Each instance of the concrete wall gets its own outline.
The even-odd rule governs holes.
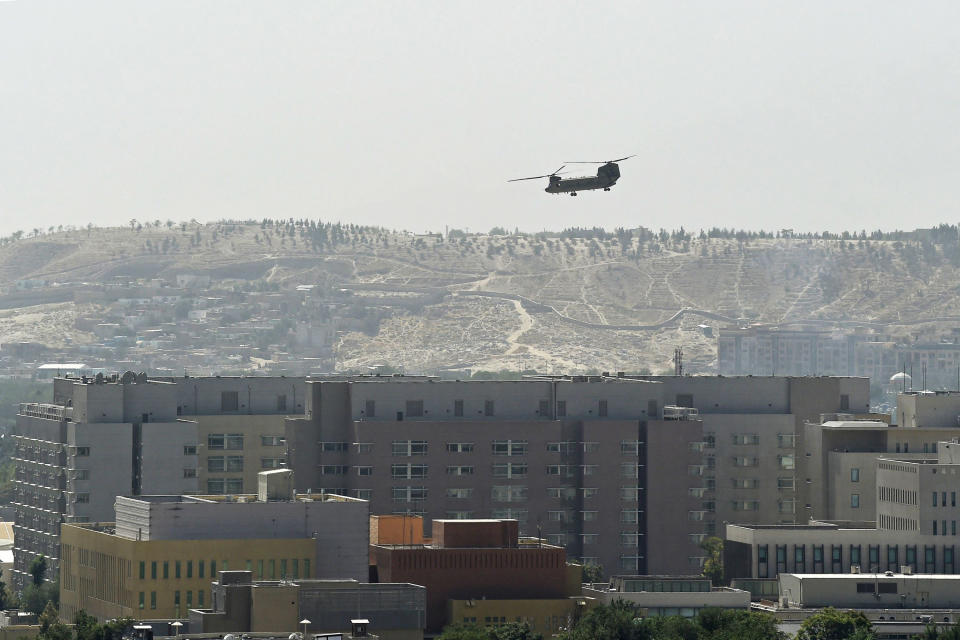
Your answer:
[[[831,607],[856,609],[907,608],[960,608],[960,576],[932,576],[896,574],[892,576],[881,574],[837,575],[800,575],[787,573],[779,575],[779,588],[781,597],[786,597],[791,606],[802,607]],[[870,588],[869,592],[858,592],[858,585]],[[880,584],[893,586],[880,591]]]
[[[68,493],[66,515],[75,518],[85,518],[91,522],[113,520],[113,503],[116,495],[133,492],[133,458],[132,425],[128,423],[95,423],[73,422],[67,424],[67,444],[71,447],[89,447],[89,456],[73,456],[68,454],[67,467],[70,472],[83,469],[89,472],[89,480],[74,482],[72,495]]]
[[[142,440],[141,449],[141,484],[145,492],[153,494],[179,494],[196,493],[200,488],[196,473],[199,457],[195,454],[185,454],[185,446],[196,444],[198,440],[196,423],[181,420],[167,423],[144,423],[141,427]],[[187,470],[192,470],[194,475],[190,476]]]
[[[309,538],[289,539],[228,539],[136,541],[80,526],[66,525],[62,529],[61,618],[70,621],[79,608],[103,621],[116,617],[155,618],[186,617],[188,608],[210,606],[212,571],[232,568],[252,570],[254,577],[278,580],[282,563],[286,563],[288,577],[293,577],[294,559],[301,573],[306,561],[316,564],[315,542]],[[144,600],[144,609],[139,606],[141,592]],[[179,610],[176,604],[177,593],[180,597]],[[262,566],[265,576],[257,576]],[[151,607],[155,593],[156,608]],[[139,572],[143,564],[143,578]]]
[[[122,537],[149,540],[204,540],[224,537],[224,532],[230,532],[230,537],[238,539],[283,539],[312,538],[316,546],[316,558],[311,577],[324,578],[352,578],[365,581],[368,571],[368,533],[369,507],[366,501],[256,502],[189,502],[175,501],[151,502],[118,496],[116,503],[117,533]]]

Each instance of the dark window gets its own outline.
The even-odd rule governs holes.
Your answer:
[[[888,570],[893,570],[895,571],[899,569],[898,564],[898,545],[887,545],[888,556],[887,561],[888,566]]]
[[[549,400],[540,400],[539,405],[538,414],[543,417],[549,417]]]
[[[859,545],[850,545],[850,564],[860,566],[861,564],[861,550]]]
[[[953,546],[945,546],[943,549],[944,573],[950,574],[954,574],[954,550]],[[934,565],[931,561],[930,573],[934,571]]]
[[[874,583],[870,582],[857,582],[856,585],[857,593],[874,593]]]
[[[794,548],[795,552],[794,556],[794,570],[803,573],[805,570],[805,545],[795,545]]]
[[[239,406],[238,401],[238,392],[234,391],[223,391],[221,394],[221,411],[237,411]]]
[[[494,400],[486,400],[484,404],[484,415],[490,417],[495,415],[494,408]]]
[[[834,573],[840,573],[842,570],[842,546],[838,545],[832,545],[831,550],[831,571]]]
[[[879,559],[880,555],[879,550],[879,545],[869,545],[869,561],[870,565],[869,569],[871,572],[879,570]]]
[[[406,403],[406,413],[408,417],[422,417],[424,413],[423,408],[423,400],[407,400]]]
[[[786,562],[786,545],[776,545],[776,553],[777,573],[784,573],[787,571]]]
[[[767,545],[760,545],[758,548],[758,578],[768,578],[768,549]]]
[[[599,400],[598,405],[598,417],[608,417],[608,400]]]
[[[404,415],[402,411],[397,411],[396,414],[396,420],[399,421],[403,421],[404,417]]]
[[[287,411],[287,397],[284,393],[277,396],[277,411]]]
[[[648,418],[653,419],[657,419],[659,416],[658,404],[656,400],[649,400],[647,407],[647,414]]]
[[[916,564],[917,547],[914,545],[910,545],[905,547],[905,560],[906,564],[911,566],[913,569],[917,569]]]
[[[843,411],[849,410],[849,394],[840,394],[840,410]]]
[[[935,547],[931,546],[925,546],[924,551],[924,562],[925,566],[924,568],[925,572],[930,573],[935,572]],[[946,559],[946,553],[945,555],[945,561]]]
[[[376,413],[375,406],[375,400],[367,400],[365,403],[365,416],[369,418],[375,417]]]
[[[692,394],[676,394],[676,406],[683,407],[692,408],[694,407]]]
[[[454,417],[464,417],[464,400],[454,400]]]
[[[883,594],[897,594],[897,584],[893,582],[879,582],[877,585],[878,589],[878,593]]]
[[[557,401],[557,417],[566,417],[566,401]]]
[[[814,545],[813,549],[814,563],[814,573],[823,573],[824,554],[824,550],[823,545]]]

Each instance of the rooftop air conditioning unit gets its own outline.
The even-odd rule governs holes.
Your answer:
[[[850,569],[851,574],[860,574],[861,572],[861,566],[859,565],[852,565],[851,564]]]
[[[913,570],[911,565],[901,565],[900,568],[900,573],[904,575],[912,575]]]

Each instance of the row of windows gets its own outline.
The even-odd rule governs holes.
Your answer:
[[[496,485],[491,488],[491,498],[495,501],[511,501],[527,499],[529,489],[524,485]],[[547,493],[550,498],[574,499],[578,493],[585,499],[595,498],[599,492],[599,488],[548,488]],[[402,501],[425,500],[428,494],[428,488],[423,486],[399,486],[392,488],[394,501]],[[473,497],[475,489],[471,487],[465,488],[446,488],[445,497],[455,499],[469,499]],[[620,487],[620,498],[625,501],[638,501],[639,489],[635,487]],[[372,490],[355,490],[364,492],[362,497],[369,500],[372,496]],[[331,490],[326,490],[335,493],[343,489]]]
[[[238,411],[241,407],[239,400],[239,392],[235,391],[221,391],[221,411],[227,412]],[[276,410],[282,412],[287,410],[287,394],[278,394],[276,397]],[[178,407],[178,416],[182,409]]]
[[[895,487],[887,487],[882,485],[878,487],[878,500],[886,502],[891,502],[899,504],[913,505],[917,505],[918,496],[916,490],[903,489]]]
[[[731,435],[731,441],[733,445],[742,446],[754,446],[760,444],[760,433],[736,433]],[[796,438],[795,434],[787,433],[780,433],[776,435],[778,448],[793,448],[796,442]],[[716,441],[712,438],[709,443],[711,449]]]
[[[553,453],[570,454],[581,450],[585,453],[599,452],[600,442],[559,441],[546,443],[546,450]],[[429,441],[417,440],[392,441],[392,455],[399,456],[428,455]],[[528,454],[528,441],[508,440],[506,441],[492,441],[491,446],[491,454],[496,455],[518,456]],[[372,453],[374,443],[354,443],[327,441],[319,443],[322,451],[326,453],[347,453],[352,446],[358,453]],[[445,444],[446,452],[451,453],[472,453],[475,449],[475,442],[451,442]],[[620,452],[624,455],[638,455],[641,443],[637,441],[620,441]]]
[[[774,575],[770,576],[768,545],[757,545],[758,578],[773,577],[777,574],[789,571],[804,573],[809,571],[807,545],[793,545],[793,554],[788,554],[788,545],[774,545],[776,565]],[[867,558],[863,557],[861,545],[848,545],[847,566],[861,566],[864,571],[874,572],[882,570],[899,571],[901,558],[898,545],[886,545],[886,567],[881,564],[881,545],[867,545]],[[813,573],[843,573],[843,545],[810,545],[813,553],[812,562]],[[903,564],[926,573],[936,573],[936,549],[932,546],[925,546],[923,550],[923,567],[918,567],[918,549],[916,545],[906,545],[904,549]],[[943,551],[944,573],[954,573],[954,547],[945,545]],[[826,547],[831,551],[828,559],[824,556]],[[788,560],[792,560],[792,566],[788,566]]]
[[[149,595],[149,606],[152,611],[158,608],[158,595],[156,591],[151,591]],[[196,606],[199,608],[204,608],[205,594],[205,590],[196,590],[197,602]],[[184,592],[186,597],[185,602],[186,608],[189,609],[193,607],[193,590],[188,590]],[[138,597],[138,605],[141,610],[145,609],[146,605],[146,592],[140,591]],[[181,605],[180,593],[177,589],[174,593],[174,608],[179,609]]]
[[[244,438],[243,434],[208,434],[208,438],[207,446],[209,450],[242,450],[244,447]]]
[[[242,478],[209,478],[207,481],[207,493],[212,495],[225,494],[239,494],[243,493],[243,483]]]
[[[300,569],[302,565],[304,577],[310,577],[310,558],[301,559],[297,558],[289,559],[277,559],[257,560],[255,575],[257,579],[300,578]],[[171,567],[173,579],[194,579],[194,569],[195,565],[193,560],[180,561],[165,561],[150,561],[149,566],[149,580],[171,579]],[[205,571],[209,566],[209,578],[216,578],[218,567],[217,560],[204,561],[199,559],[196,563],[196,578],[206,578]],[[147,580],[147,561],[140,561],[138,575],[140,580]],[[247,571],[254,571],[254,562],[247,559],[245,563]],[[221,561],[220,570],[227,571],[229,567],[227,561]]]
[[[399,479],[427,478],[429,471],[429,464],[392,464],[391,469],[391,477]],[[527,476],[529,467],[526,463],[495,463],[490,466],[494,478],[523,478]],[[599,465],[548,465],[546,471],[547,475],[557,475],[573,477],[578,469],[583,476],[595,475],[599,470]],[[475,475],[475,465],[447,465],[445,474],[456,476]],[[351,467],[347,465],[320,465],[320,475],[346,475]],[[620,477],[631,478],[638,478],[640,466],[633,463],[623,463],[621,467]],[[353,467],[357,476],[373,476],[375,467],[368,465],[358,465]],[[223,461],[219,460],[212,466],[208,464],[208,471],[223,471]],[[263,458],[263,468],[277,468],[266,466],[268,461],[274,461],[277,467],[284,463],[284,459],[269,459]],[[237,466],[231,467],[228,460],[226,471],[242,471],[242,462]]]
[[[422,417],[429,412],[424,409],[424,400],[406,400],[404,404],[405,413],[400,411],[396,412],[397,419],[402,420],[404,416],[409,417]],[[364,409],[360,412],[367,418],[373,418],[377,416],[376,400],[365,400]],[[489,417],[495,415],[495,404],[493,400],[484,400],[482,411],[478,408],[477,413]],[[536,412],[539,416],[547,417],[551,415],[549,400],[539,400]],[[465,400],[454,400],[452,409],[454,417],[465,417]],[[609,417],[609,404],[607,400],[597,400],[597,417]],[[555,417],[567,417],[567,401],[558,399],[555,404]],[[592,414],[593,410],[588,408],[587,413]]]
[[[945,491],[940,492],[939,497],[940,495],[939,505],[938,504],[938,492],[934,491],[932,493],[932,506],[935,507],[940,506],[943,507],[947,507],[947,492]],[[955,491],[950,492],[950,502],[949,506],[953,507],[957,507],[957,495]]]

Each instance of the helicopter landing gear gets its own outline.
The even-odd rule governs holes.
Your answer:
[[[577,193],[575,192],[571,192],[570,195],[573,196],[577,196]]]
[[[609,192],[611,189],[608,187],[607,187],[602,190]]]

